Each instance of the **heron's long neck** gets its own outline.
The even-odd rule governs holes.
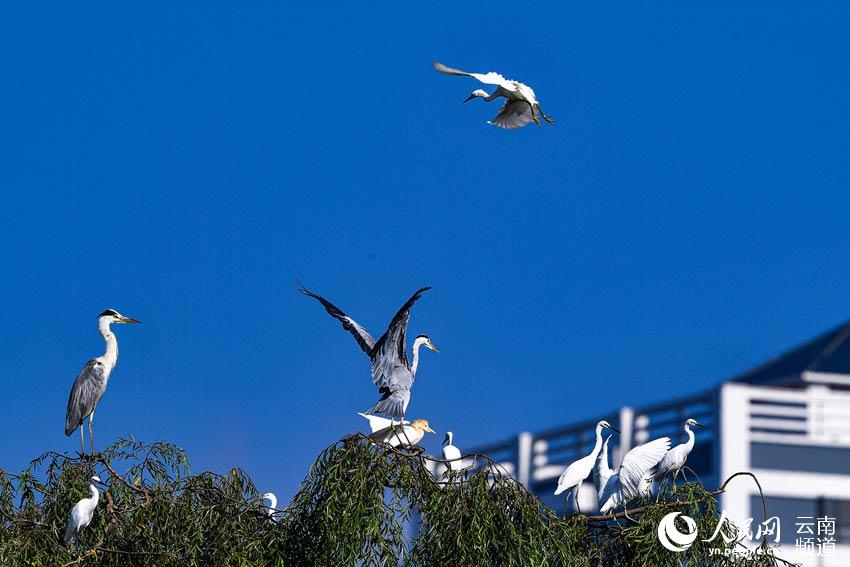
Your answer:
[[[277,503],[277,499],[275,495],[270,493],[267,497],[270,503],[270,504],[269,508],[274,509],[276,509]]]
[[[104,317],[99,323],[99,331],[106,343],[106,349],[103,358],[114,368],[118,358],[118,347],[117,338],[110,328],[110,321]]]
[[[94,508],[97,506],[99,499],[99,492],[97,488],[92,484],[90,484],[91,498],[89,499],[92,503],[92,507]]]
[[[603,441],[602,439],[601,428],[597,426],[596,431],[596,439],[594,447],[591,453],[592,454],[594,461],[599,454],[602,447]]]
[[[498,88],[496,91],[495,91],[491,94],[484,97],[483,98],[486,102],[490,102],[497,99],[501,96],[501,95]]]
[[[688,436],[688,440],[685,444],[689,452],[692,449],[695,443],[695,438],[694,434],[691,430],[689,425],[685,424],[684,429]]]
[[[413,346],[413,359],[410,370],[411,370],[411,374],[415,376],[418,368],[419,360],[420,348],[423,344],[419,342],[415,342]]]

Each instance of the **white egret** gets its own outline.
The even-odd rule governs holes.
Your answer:
[[[82,499],[74,505],[67,523],[64,539],[65,544],[76,541],[81,530],[91,524],[94,511],[98,504],[101,490],[107,489],[98,476],[91,476],[89,485],[91,497]]]
[[[610,477],[614,472],[608,464],[608,445],[611,435],[607,435],[604,440],[601,449],[596,459],[593,470],[593,482],[597,494],[599,494],[607,482]]]
[[[410,315],[410,307],[431,287],[425,287],[418,290],[409,298],[396,314],[390,323],[388,330],[377,341],[360,325],[324,298],[308,290],[302,286],[300,292],[319,301],[330,315],[341,322],[343,328],[351,333],[360,347],[371,358],[371,372],[373,381],[378,388],[381,397],[377,404],[365,413],[370,414],[379,413],[395,418],[403,419],[410,399],[412,385],[418,368],[420,347],[424,346],[432,350],[439,352],[427,335],[419,335],[413,342],[413,362],[409,365],[406,354],[405,337]]]
[[[618,432],[620,432],[608,422],[603,420],[597,423],[595,431],[595,444],[590,454],[570,464],[560,477],[554,494],[557,495],[568,490],[571,490],[576,503],[576,508],[580,512],[578,497],[579,488],[583,482],[591,473],[602,446],[602,429],[609,429]]]
[[[604,514],[632,499],[646,494],[648,486],[647,476],[663,457],[669,449],[670,437],[663,437],[633,448],[625,455],[619,468],[615,474],[613,471],[601,473],[600,476],[610,475],[598,495],[598,501],[600,508],[600,512]]]
[[[501,108],[499,114],[489,123],[505,129],[512,129],[522,127],[533,121],[539,126],[541,125],[538,115],[549,123],[554,125],[554,120],[543,112],[532,88],[520,82],[506,79],[500,74],[495,72],[481,73],[471,73],[448,67],[436,61],[432,63],[435,70],[441,73],[450,75],[471,77],[485,84],[497,86],[496,90],[492,94],[480,89],[475,89],[464,102],[478,98],[482,98],[488,103],[501,97],[505,99],[505,103]]]
[[[69,396],[66,414],[65,435],[70,436],[77,427],[79,427],[82,446],[82,454],[85,454],[83,423],[88,416],[89,427],[92,455],[95,451],[93,435],[93,420],[94,410],[101,399],[106,389],[109,377],[117,362],[118,356],[118,345],[116,337],[109,327],[113,323],[141,323],[135,319],[124,316],[112,309],[107,309],[98,316],[98,329],[106,344],[106,349],[104,354],[89,361],[84,367],[73,383]]]
[[[463,467],[462,460],[462,456],[459,448],[453,445],[453,433],[450,431],[446,433],[444,440],[442,452],[444,460],[449,461],[449,462],[445,464],[448,469],[455,470],[461,470]]]
[[[377,416],[360,413],[360,415],[369,421],[372,434],[368,437],[377,442],[385,443],[393,447],[403,446],[410,447],[417,444],[423,439],[425,432],[436,433],[429,425],[428,421],[423,419],[418,419],[410,423],[406,421],[399,422]]]
[[[267,506],[263,503],[262,509],[269,517],[274,518],[276,510],[277,503],[277,499],[275,494],[271,492],[267,492],[259,496],[261,500],[269,500],[269,505]]]
[[[687,459],[695,444],[695,437],[691,427],[705,427],[693,419],[687,419],[684,424],[684,431],[688,437],[687,441],[676,446],[669,450],[658,465],[655,472],[654,477],[656,481],[660,481],[672,475],[674,484],[678,474],[685,465]]]

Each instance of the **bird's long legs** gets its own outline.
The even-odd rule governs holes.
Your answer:
[[[543,112],[541,107],[538,104],[538,110],[540,111],[540,115],[546,122],[550,124],[554,124],[555,123],[551,116],[547,115]]]
[[[85,456],[85,452],[84,431],[84,426],[82,421],[79,428],[80,434],[82,451],[81,449],[81,456]]]
[[[535,109],[535,105],[530,103],[528,103],[530,107],[531,111],[532,119],[540,128],[542,125],[539,119],[536,114]]]
[[[93,420],[94,412],[93,410],[89,416],[89,427],[91,446],[91,455],[94,456],[95,452],[94,440],[93,435]]]
[[[579,498],[579,490],[582,483],[580,481],[579,483],[576,487],[573,492],[574,500],[575,498],[576,509],[579,514],[581,514],[582,513],[580,509]]]

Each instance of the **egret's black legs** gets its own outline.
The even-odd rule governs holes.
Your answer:
[[[573,492],[574,492],[573,496],[574,496],[576,507],[577,512],[580,514],[582,513],[580,509],[579,498],[579,490],[582,483],[583,482],[579,482],[579,483],[576,487]]]

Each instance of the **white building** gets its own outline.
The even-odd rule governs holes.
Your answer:
[[[779,557],[808,566],[850,566],[850,321],[840,326],[744,374],[725,381],[707,392],[642,408],[623,407],[585,422],[537,433],[524,432],[506,442],[476,449],[498,460],[543,501],[557,510],[563,510],[564,498],[553,494],[557,479],[567,464],[589,452],[593,445],[595,422],[606,418],[622,431],[621,444],[611,458],[616,465],[625,449],[663,435],[671,436],[674,443],[683,442],[682,423],[691,416],[708,427],[697,431],[697,443],[687,462],[707,488],[714,488],[736,471],[751,471],[758,477],[766,498],[768,517],[779,517]],[[764,519],[757,485],[745,476],[732,481],[720,502],[729,519],[741,523],[752,517],[753,534]],[[580,506],[584,512],[596,509],[594,489],[589,481],[582,486]],[[819,525],[818,518],[834,518],[834,534],[829,534],[829,523]],[[814,549],[795,549],[799,546],[812,545]],[[836,547],[830,549],[830,537]]]

